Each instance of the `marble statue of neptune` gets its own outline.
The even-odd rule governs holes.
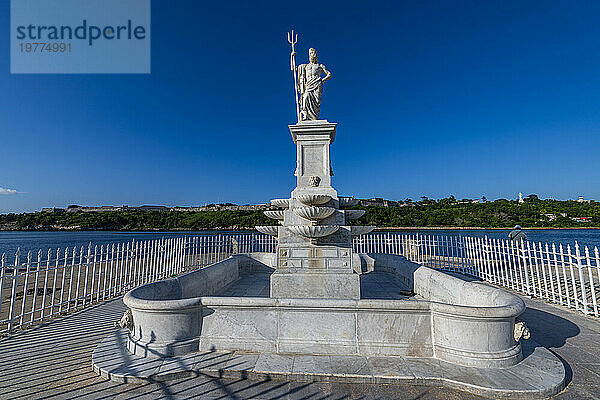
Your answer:
[[[297,89],[301,97],[300,104],[302,120],[318,120],[320,111],[321,99],[323,88],[323,83],[330,79],[332,75],[323,64],[319,64],[318,60],[317,51],[313,48],[309,48],[309,64],[302,64],[298,66],[298,76]]]

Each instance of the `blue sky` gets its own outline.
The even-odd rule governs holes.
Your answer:
[[[0,189],[0,212],[33,211],[45,206],[146,204],[195,205],[218,202],[258,203],[285,196],[294,188],[295,149],[287,127],[296,117],[286,33],[292,26],[299,34],[299,62],[305,62],[308,47],[319,50],[319,58],[334,74],[325,87],[321,116],[338,124],[337,140],[332,146],[333,184],[341,195],[398,199],[426,197],[515,198],[518,192],[562,199],[578,197],[600,199],[600,3],[552,1],[321,2],[305,13],[297,2],[152,1],[152,73],[148,75],[10,75],[9,1],[0,2],[0,25],[4,31],[0,49],[0,117]],[[7,188],[22,193],[6,193]]]

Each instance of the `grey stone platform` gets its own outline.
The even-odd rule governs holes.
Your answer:
[[[331,356],[287,355],[268,353],[222,352],[201,352],[166,359],[138,357],[123,351],[128,331],[123,329],[115,332],[103,340],[93,353],[92,357],[94,370],[103,377],[119,383],[135,383],[158,382],[204,375],[210,377],[264,381],[331,382],[370,384],[413,384],[443,386],[493,398],[544,398],[555,394],[563,389],[565,371],[562,362],[549,351],[531,340],[524,342],[524,361],[510,368],[500,369],[464,367],[433,359],[394,357]]]
[[[135,384],[127,384],[111,381],[97,375],[90,366],[93,349],[108,335],[115,331],[111,324],[126,311],[121,299],[114,299],[67,316],[59,318],[5,338],[0,338],[0,399],[66,399],[113,400],[197,399],[335,400],[482,400],[480,396],[462,391],[443,387],[411,384],[355,384],[330,382],[258,381],[239,379],[218,378],[202,375],[177,380]],[[578,312],[524,297],[527,307],[522,317],[532,331],[532,339],[556,355],[563,362],[567,377],[567,387],[552,400],[600,400],[600,320],[585,316]]]
[[[408,288],[396,279],[392,274],[384,272],[371,272],[360,275],[360,290],[362,299],[373,299],[400,300],[409,297],[403,294]],[[241,275],[240,279],[233,284],[214,296],[223,297],[263,297],[268,298],[270,295],[270,280],[271,273],[252,273]]]

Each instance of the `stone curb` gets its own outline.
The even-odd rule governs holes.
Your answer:
[[[231,379],[270,380],[284,381],[389,384],[416,384],[430,386],[442,386],[496,399],[502,398],[537,399],[553,396],[565,387],[565,370],[562,362],[547,349],[530,340],[522,342],[525,359],[513,367],[500,369],[465,367],[440,361],[434,358],[368,357],[352,355],[305,355],[237,352],[199,352],[171,358],[142,357],[131,354],[126,350],[127,330],[121,329],[106,337],[95,349],[92,356],[93,370],[101,376],[114,382],[139,384],[202,376]]]

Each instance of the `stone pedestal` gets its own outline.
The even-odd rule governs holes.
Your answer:
[[[317,121],[308,121],[289,126],[293,140],[297,147],[297,164],[295,174],[297,178],[297,187],[292,193],[292,197],[307,190],[321,194],[338,195],[331,186],[331,177],[333,173],[331,169],[330,156],[330,145],[334,142],[337,124],[322,120]]]
[[[330,145],[334,142],[337,124],[322,120],[303,122],[289,126],[292,137],[297,147],[297,164],[296,168],[297,186],[293,191],[283,214],[282,226],[278,228],[277,270],[271,276],[271,297],[282,298],[323,298],[360,299],[359,276],[352,271],[351,228],[347,225],[344,211],[340,209],[339,198],[331,183]]]

